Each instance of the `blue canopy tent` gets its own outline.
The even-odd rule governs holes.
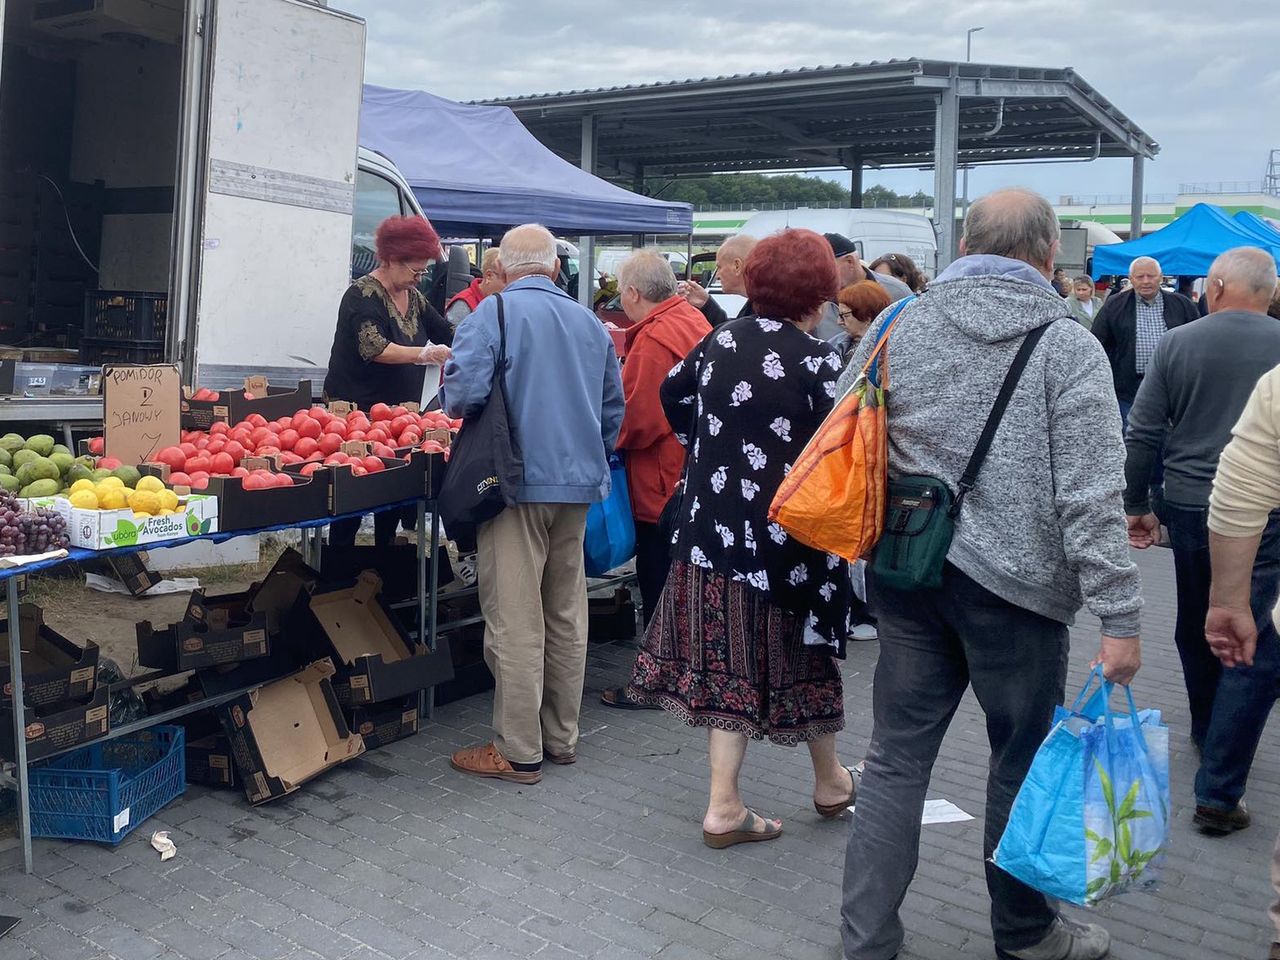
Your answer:
[[[361,115],[360,144],[390,157],[407,180],[424,211],[443,236],[497,236],[508,226],[535,221],[562,235],[634,234],[692,234],[692,209],[690,204],[657,200],[632,193],[579,169],[542,145],[507,107],[464,105],[424,92],[365,85]]]
[[[1270,239],[1272,243],[1280,243],[1280,230],[1272,222],[1249,211],[1238,211],[1233,219],[1250,230]]]
[[[1242,246],[1260,246],[1280,259],[1280,235],[1270,238],[1258,230],[1233,219],[1217,206],[1202,203],[1194,206],[1179,218],[1152,234],[1123,243],[1098,246],[1093,252],[1092,275],[1095,279],[1106,275],[1127,275],[1131,261],[1141,256],[1150,256],[1158,260],[1165,275],[1206,276],[1214,259],[1227,250]]]

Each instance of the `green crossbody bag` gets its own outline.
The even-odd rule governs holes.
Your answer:
[[[945,482],[932,476],[910,475],[889,480],[884,531],[874,551],[870,567],[876,581],[897,590],[935,589],[941,586],[944,565],[965,496],[974,486],[1009,402],[1035,347],[1050,324],[1046,324],[1027,333],[1011,365],[972,455],[958,484],[958,491],[954,496]]]

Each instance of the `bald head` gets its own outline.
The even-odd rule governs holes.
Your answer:
[[[973,202],[966,218],[961,247],[962,255],[996,255],[1024,261],[1037,269],[1047,277],[1051,276],[1059,238],[1058,220],[1052,206],[1039,194],[1025,188],[1007,188],[989,194]]]
[[[508,281],[531,275],[544,275],[554,278],[559,268],[556,240],[546,228],[537,224],[527,224],[512,228],[504,236],[501,242],[499,259],[503,273]]]
[[[1270,254],[1258,247],[1240,247],[1228,251],[1219,256],[1211,266],[1207,282],[1210,311],[1241,310],[1259,313],[1267,313],[1277,285],[1277,264]]]
[[[746,295],[746,290],[743,272],[746,260],[758,242],[757,238],[740,234],[729,237],[719,248],[716,255],[717,276],[720,281],[722,290],[727,294]]]

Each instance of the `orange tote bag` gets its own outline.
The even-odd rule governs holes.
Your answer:
[[[854,384],[836,404],[802,452],[771,501],[769,517],[803,544],[851,561],[865,556],[877,543],[884,527],[888,452],[886,401],[889,385],[888,340],[902,310],[913,297],[901,300],[885,325],[875,347]]]

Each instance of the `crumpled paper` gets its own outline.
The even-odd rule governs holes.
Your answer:
[[[174,578],[160,581],[145,592],[144,596],[149,597],[173,594],[188,593],[201,587],[198,578]],[[92,573],[84,573],[86,586],[100,592],[130,595],[129,589],[121,582],[112,578]]]
[[[171,840],[167,831],[158,831],[153,833],[150,839],[151,846],[160,854],[160,858],[162,862],[168,861],[176,856],[176,847],[173,841]]]

